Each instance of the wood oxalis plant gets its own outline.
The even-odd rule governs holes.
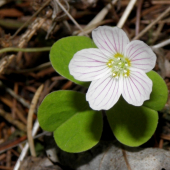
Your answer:
[[[57,72],[68,79],[82,86],[89,87],[86,95],[80,92],[65,90],[61,90],[53,92],[47,95],[41,104],[38,111],[38,118],[40,125],[44,130],[54,132],[54,137],[57,144],[62,150],[69,152],[81,152],[89,149],[96,145],[99,141],[103,130],[102,114],[101,110],[105,110],[109,124],[117,140],[126,145],[134,147],[145,143],[153,134],[157,126],[158,120],[158,115],[157,111],[161,110],[164,106],[166,102],[168,93],[166,85],[161,77],[155,72],[151,70],[155,67],[156,56],[148,45],[141,41],[135,40],[130,42],[126,34],[123,30],[116,27],[101,26],[91,32],[93,40],[87,37],[81,36],[72,36],[60,39],[52,47],[50,53],[50,58],[52,65]],[[90,85],[88,81],[92,81]]]

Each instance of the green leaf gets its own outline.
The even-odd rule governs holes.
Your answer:
[[[58,146],[63,150],[69,152],[81,152],[89,149],[98,143],[100,139],[102,132],[102,115],[100,112],[94,111],[90,109],[88,104],[85,100],[85,95],[81,93],[73,91],[64,91],[57,91],[51,93],[45,97],[38,110],[38,118],[40,125],[44,130],[49,131],[54,131],[55,140]]]
[[[145,101],[143,105],[144,106],[145,106],[158,111],[162,110],[165,105],[167,101],[168,95],[168,90],[166,85],[164,81],[160,75],[153,71],[151,71],[147,73],[148,77],[153,81],[153,85],[152,92],[150,98],[150,100]]]
[[[116,138],[122,143],[128,146],[132,146],[135,147],[140,145],[148,141],[155,131],[157,126],[158,120],[158,114],[156,111],[149,108],[143,106],[139,107],[137,107],[130,105],[122,98],[121,98],[115,106],[110,110],[106,112],[109,123],[112,130]]]
[[[96,46],[92,40],[90,38],[82,36],[71,36],[69,37],[63,38],[56,42],[52,47],[50,53],[50,60],[54,69],[61,75],[74,82],[80,85],[87,87],[89,86],[89,83],[87,82],[81,82],[73,78],[73,77],[69,72],[68,66],[70,62],[70,61],[75,53],[83,49],[90,48],[96,48]]]
[[[87,150],[91,148],[95,145],[97,144],[100,139],[102,131],[102,118],[101,114],[91,110],[92,111],[87,110],[89,111],[79,112],[77,112],[72,118],[67,121],[61,126],[55,130],[54,134],[55,140],[59,147],[63,149],[62,150],[69,152],[74,152],[72,153],[81,152]]]

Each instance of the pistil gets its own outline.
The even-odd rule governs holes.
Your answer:
[[[127,77],[128,77],[130,72],[129,68],[131,64],[129,59],[124,57],[123,55],[120,55],[120,58],[117,53],[114,57],[107,62],[107,66],[111,69],[112,73],[112,76],[117,79],[118,78],[122,75],[122,76]]]

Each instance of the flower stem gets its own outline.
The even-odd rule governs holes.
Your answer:
[[[20,48],[10,47],[6,47],[8,48],[0,49],[0,53],[9,52],[21,52],[19,51],[24,52],[37,52],[46,51],[50,51],[51,47],[47,47],[33,48]]]

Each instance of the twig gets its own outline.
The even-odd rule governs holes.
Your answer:
[[[23,149],[22,150],[22,151],[19,158],[18,159],[13,170],[19,170],[19,168],[21,164],[21,163],[25,157],[27,153],[29,146],[29,145],[30,144],[26,143]],[[36,123],[35,121],[32,133],[32,136],[35,136],[36,132],[37,133],[39,126],[38,120],[36,120]]]
[[[32,156],[36,157],[36,151],[35,153],[34,143],[32,135],[32,122],[34,111],[40,95],[43,89],[43,86],[45,85],[41,85],[36,92],[32,100],[28,114],[27,123],[27,132],[28,140],[30,148],[31,154]]]
[[[156,5],[158,4],[161,5],[159,4],[164,5],[168,4],[166,5],[170,4],[170,1],[168,0],[148,0],[151,1],[153,5]],[[129,0],[122,0],[122,5],[126,6],[129,2]],[[149,3],[150,5],[150,2]]]
[[[37,52],[46,51],[50,51],[51,47],[47,47],[33,48],[21,48],[10,47],[6,48],[0,49],[0,53],[9,52]]]
[[[154,0],[156,1],[152,0],[152,3],[153,5],[158,4],[170,4],[170,1],[168,0],[162,1],[164,0],[159,1],[161,0]]]
[[[13,146],[6,146],[8,147],[5,146],[4,150],[1,146],[0,153],[1,155],[2,153],[7,151],[11,149],[20,145],[20,144],[24,144],[24,143],[29,141],[25,139],[23,139],[25,140],[22,139],[19,143],[18,141],[16,145],[14,140],[14,144],[11,145]],[[45,131],[33,137],[33,139],[36,139],[47,134],[51,134],[51,132],[49,132]],[[22,136],[24,137],[20,137],[22,138],[26,138],[26,136]]]
[[[30,29],[27,30],[22,36],[19,42],[18,48],[19,47],[20,48],[24,47],[26,43],[30,40],[35,33],[42,25],[45,21],[47,19],[43,18],[38,18],[31,24]]]
[[[27,121],[23,115],[23,114],[17,107],[16,109],[16,113],[19,119],[26,124],[27,122]],[[0,95],[0,100],[4,103],[9,107],[12,108],[13,104],[8,100],[5,98],[1,96]]]
[[[159,25],[156,31],[155,36],[152,41],[153,45],[155,43],[159,36],[159,34],[160,34],[162,29],[165,24],[166,23],[163,22],[159,23]]]
[[[163,148],[164,139],[161,138],[159,144],[159,148]]]
[[[160,48],[165,46],[169,44],[170,44],[170,39],[166,40],[156,45],[152,46],[152,48]]]
[[[137,36],[140,30],[140,22],[141,14],[141,10],[143,2],[143,0],[139,0],[138,3],[137,11],[136,24],[136,36]]]
[[[117,27],[122,28],[128,17],[135,4],[137,0],[131,0],[125,10],[122,16],[117,25]]]
[[[14,120],[10,113],[5,112],[4,110],[0,109],[0,116],[4,117],[7,121],[15,126],[19,129],[25,132],[26,132],[26,126],[24,124],[17,120]]]
[[[146,33],[150,28],[156,24],[157,24],[157,22],[167,15],[170,11],[170,7],[168,8],[160,15],[158,15],[160,16],[156,18],[158,19],[156,19],[150,24],[142,31],[136,36],[132,39],[134,40],[138,39]]]
[[[66,78],[61,76],[56,76],[51,78],[52,81],[61,80],[66,80]]]
[[[59,1],[60,0],[56,0],[56,1],[60,7],[67,15],[72,21],[84,34],[84,35],[89,36],[85,33],[84,33],[83,29],[81,27],[77,22],[70,14],[65,8]],[[66,1],[65,0],[65,2],[66,2]]]
[[[142,10],[141,15],[142,17],[145,16],[152,11],[157,11],[155,10],[160,9],[160,5],[155,5],[157,6],[153,6],[149,8],[145,9]],[[136,17],[135,17],[129,22],[134,23],[136,21]],[[165,9],[166,9],[166,8],[165,7]]]
[[[1,0],[0,3],[0,7],[7,3],[7,0]]]
[[[25,100],[25,99],[16,94],[14,91],[7,87],[5,87],[6,91],[12,96],[16,99],[24,106],[27,108],[31,107],[30,106],[28,102],[26,101]]]
[[[15,120],[16,116],[16,114],[15,111],[16,113],[17,102],[15,98],[13,100],[12,112],[12,116]],[[14,85],[14,93],[17,94],[18,94],[18,83],[15,82]]]
[[[39,10],[33,14],[30,19],[23,24],[15,33],[12,37],[9,38],[12,39],[26,26],[26,24],[27,26],[29,22],[40,12],[42,12],[40,11],[52,1],[50,0],[46,1],[40,8],[41,9],[37,9]]]
[[[108,153],[108,152],[111,147],[110,145],[104,152],[100,161],[99,168],[99,170],[101,170],[102,165],[105,157]]]
[[[7,151],[6,160],[6,167],[10,168],[11,166],[11,151],[9,150]]]
[[[165,140],[166,140],[170,141],[170,135],[167,135],[161,134],[160,137],[161,138]]]
[[[91,25],[90,26],[86,28],[86,26],[83,30],[84,32],[88,34],[89,33],[93,30],[98,26],[102,25],[106,25],[111,22],[112,24],[113,20],[112,19],[108,20],[110,19],[106,20],[100,21],[98,23]],[[78,34],[80,36],[85,35],[79,30],[77,30],[73,32],[73,35],[77,35]]]
[[[43,18],[38,18],[30,25],[30,29],[27,30],[21,38],[19,42],[19,43],[18,47],[20,48],[24,47],[24,46],[32,37],[35,33],[41,26],[45,21],[45,19]],[[4,70],[11,62],[14,59],[15,55],[13,54],[9,56],[7,56],[1,59],[0,64],[0,74],[4,72]]]
[[[7,170],[13,170],[11,167],[1,166],[0,165],[0,169]]]
[[[126,163],[127,167],[128,170],[132,170],[129,163],[127,157],[126,152],[123,148],[122,150],[123,156]]]
[[[92,25],[98,25],[98,23],[102,21],[105,17],[111,8],[113,4],[114,6],[118,0],[112,0],[112,2],[108,4],[94,17],[88,24],[84,29],[88,29],[91,28]]]
[[[40,65],[34,68],[27,69],[19,70],[12,70],[12,72],[17,73],[26,73],[40,70],[44,69],[51,66],[51,62],[47,62],[45,63]]]

